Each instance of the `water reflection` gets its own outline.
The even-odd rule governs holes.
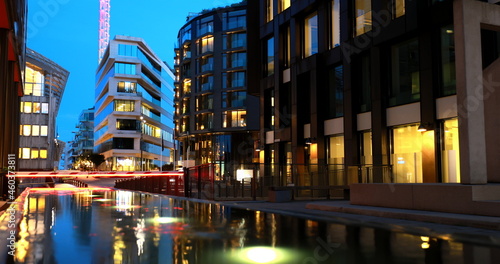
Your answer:
[[[18,227],[18,233],[14,258],[6,257],[6,263],[99,263],[146,263],[150,264],[163,263],[185,264],[190,263],[381,263],[500,263],[499,249],[433,238],[364,227],[327,223],[267,213],[232,209],[220,205],[177,200],[158,195],[142,194],[127,191],[95,190],[87,189],[76,192],[64,190],[55,192],[33,191],[24,197],[23,217]]]

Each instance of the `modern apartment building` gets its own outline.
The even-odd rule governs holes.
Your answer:
[[[73,165],[77,157],[92,154],[94,149],[94,107],[82,110],[79,117],[77,125],[75,127],[77,130],[73,132],[74,136],[73,140],[68,142],[66,147],[64,151],[63,160],[64,164],[63,165],[64,169],[73,169]]]
[[[69,72],[54,62],[40,54],[28,48],[26,54],[26,61],[24,91],[24,95],[21,99],[20,108],[21,112],[20,129],[19,170],[56,170],[58,166],[64,147],[62,141],[58,140],[56,128],[56,119],[69,74]]]
[[[94,153],[104,154],[106,160],[105,165],[107,170],[131,171],[142,171],[159,169],[163,165],[173,163],[174,159],[173,120],[173,99],[174,95],[173,80],[174,76],[170,69],[141,38],[122,36],[116,36],[110,43],[98,68],[96,76],[95,102],[94,139]]]
[[[251,34],[259,35],[261,52],[259,85],[250,87],[249,93],[261,96],[260,140],[264,149],[259,153],[261,163],[283,166],[267,166],[266,175],[279,176],[282,184],[346,184],[350,182],[422,183],[448,183],[481,184],[500,181],[497,158],[500,154],[500,140],[494,135],[499,123],[498,97],[495,93],[499,52],[498,15],[500,7],[486,1],[463,0],[457,1],[355,0],[350,1],[330,0],[301,1],[279,0],[248,1],[249,16],[258,17],[259,28]]]
[[[216,163],[216,175],[235,175],[235,169],[241,164],[251,164],[254,158],[253,143],[257,136],[259,121],[258,97],[247,93],[248,86],[247,61],[247,12],[246,1],[228,7],[206,10],[199,14],[189,16],[185,25],[178,32],[178,48],[176,48],[175,68],[176,78],[175,87],[176,91],[175,106],[176,138],[180,143],[182,166],[187,167],[208,163]]]

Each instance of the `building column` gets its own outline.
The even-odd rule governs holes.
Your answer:
[[[485,132],[485,123],[483,93],[483,82],[480,23],[482,7],[480,2],[469,0],[457,0],[453,1],[456,56],[456,83],[460,141],[460,157],[461,183],[466,184],[483,184],[487,183],[487,162]]]

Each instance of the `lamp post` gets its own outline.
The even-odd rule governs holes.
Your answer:
[[[143,141],[143,130],[145,130],[141,128],[145,125],[146,121],[147,120],[144,120],[143,116],[140,117],[141,123],[141,124],[139,128],[140,130],[140,147],[139,145],[140,151],[140,155],[141,171],[144,171],[144,167],[143,152],[143,147],[142,149]]]

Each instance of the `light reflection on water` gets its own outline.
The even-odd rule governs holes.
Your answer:
[[[38,191],[25,196],[23,218],[19,225],[14,260],[8,258],[6,263],[57,263],[61,264],[96,263],[111,263],[115,264],[130,263],[164,264],[211,263],[384,263],[471,263],[479,259],[483,263],[500,263],[498,249],[408,234],[390,232],[385,230],[320,222],[267,213],[232,209],[220,205],[179,200],[159,195],[143,194],[126,191],[90,191],[49,193]]]

